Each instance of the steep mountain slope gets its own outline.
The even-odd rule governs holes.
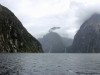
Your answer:
[[[26,29],[23,27],[21,23],[17,18],[10,10],[5,7],[1,5],[0,6],[0,52],[43,52],[41,46],[41,45],[32,35],[28,33]]]
[[[56,33],[55,32],[51,32],[49,33],[44,36],[42,37],[44,38],[40,38],[38,39],[42,45],[44,52],[49,53],[47,52],[54,53],[64,53],[66,48],[66,47],[63,42],[61,37]]]
[[[69,52],[73,52],[78,53],[76,52],[81,53],[92,53],[96,52],[96,53],[100,52],[100,14],[93,14],[88,20],[84,22],[76,34],[74,38],[74,41],[69,51]]]

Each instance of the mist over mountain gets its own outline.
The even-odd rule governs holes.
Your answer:
[[[58,34],[54,32],[49,32],[51,33],[47,33],[47,34],[42,37],[44,38],[40,38],[38,39],[39,41],[42,45],[42,47],[45,53],[65,53],[66,51],[66,47],[70,45],[71,45],[72,41],[72,39],[70,39],[70,40],[64,37],[62,37]]]
[[[71,46],[73,42],[73,39],[65,37],[61,37],[63,42],[66,47]]]
[[[37,52],[35,53],[39,52],[43,52],[41,46],[41,44],[29,33],[28,32],[23,26],[22,24],[17,18],[10,10],[5,7],[1,5],[0,6],[0,52]]]
[[[83,23],[78,31],[75,36],[74,39],[72,46],[70,47],[68,52],[83,53],[99,53],[100,51],[100,14],[94,13],[96,14],[94,14],[87,20]]]

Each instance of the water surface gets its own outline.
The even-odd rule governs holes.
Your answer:
[[[100,55],[99,53],[95,54],[96,53],[92,54],[79,54],[75,53],[77,54],[65,53],[43,53],[45,54],[39,53],[40,54],[32,53],[11,53],[7,54],[0,54],[0,75],[100,75]]]

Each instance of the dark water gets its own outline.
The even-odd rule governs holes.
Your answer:
[[[20,53],[16,54],[0,54],[0,75],[100,75],[100,54],[65,54],[67,53],[61,54],[57,54],[55,53],[51,54],[47,53],[41,54],[27,53],[27,54],[25,53],[21,54],[23,53]]]

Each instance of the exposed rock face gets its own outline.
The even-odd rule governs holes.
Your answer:
[[[44,38],[40,38],[38,39],[42,45],[43,49],[45,53],[65,53],[66,46],[64,44],[61,37],[56,33],[55,32],[51,32],[49,33],[44,36],[42,37]]]
[[[96,51],[96,53],[100,52],[100,14],[95,14],[91,16],[88,20],[84,22],[76,34],[74,38],[74,41],[71,47],[69,52],[82,53],[95,53]]]
[[[41,46],[41,45],[32,35],[28,33],[26,29],[25,29],[21,23],[17,18],[10,10],[5,7],[1,5],[0,6],[0,52],[37,52],[35,53],[39,52],[43,52]]]

